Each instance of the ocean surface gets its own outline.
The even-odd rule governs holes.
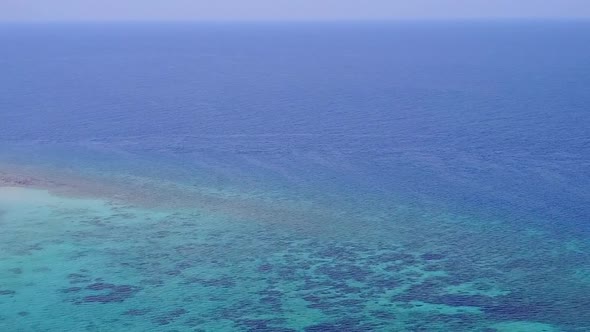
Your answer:
[[[590,331],[590,21],[475,21],[471,22],[200,24],[2,24],[0,35],[0,331],[482,331]]]

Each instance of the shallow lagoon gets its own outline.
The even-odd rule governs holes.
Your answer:
[[[0,190],[0,205],[2,228],[1,321],[15,331],[100,330],[246,330],[258,331],[299,330],[316,331],[417,330],[548,331],[567,330],[572,318],[579,324],[586,314],[576,310],[588,306],[587,292],[590,286],[583,270],[572,262],[587,259],[585,245],[574,239],[563,243],[536,229],[512,229],[500,222],[481,222],[455,216],[425,215],[409,224],[413,212],[401,211],[391,214],[387,223],[368,214],[356,220],[356,228],[345,222],[338,225],[326,225],[336,219],[325,218],[323,228],[304,226],[311,220],[300,220],[300,225],[247,220],[232,211],[224,213],[195,209],[146,208],[98,199],[55,196],[45,190],[5,187]],[[328,227],[340,227],[329,232]]]

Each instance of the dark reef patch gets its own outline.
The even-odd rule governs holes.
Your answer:
[[[188,313],[188,311],[182,308],[181,308],[169,311],[164,314],[159,316],[153,320],[154,323],[160,325],[167,325],[171,323],[178,318]]]
[[[92,281],[91,277],[86,275],[87,274],[74,273],[72,273],[67,276],[68,279],[70,284],[75,284],[88,283]]]
[[[142,285],[154,287],[160,287],[164,285],[164,281],[159,279],[143,279],[145,280],[141,280],[140,283]]]
[[[276,327],[277,325],[284,324],[284,319],[242,319],[236,321],[236,324],[241,327],[246,329],[247,331],[254,332],[294,332],[295,330],[287,328]]]
[[[102,291],[106,291],[105,293],[93,295],[89,295],[79,299],[72,301],[76,304],[91,303],[100,303],[104,304],[111,303],[120,303],[132,297],[142,289],[136,286],[126,285],[118,285],[106,283],[94,283],[85,287],[85,291],[98,292]]]
[[[268,305],[272,307],[277,310],[278,310],[282,303],[281,299],[279,297],[267,296],[265,297],[260,298],[259,302],[264,305]]]
[[[445,257],[443,254],[437,253],[426,253],[421,255],[421,258],[428,261],[435,260],[440,260],[444,258]]]
[[[435,271],[440,271],[444,269],[441,266],[437,265],[428,265],[423,268],[424,271],[432,272]]]
[[[123,315],[128,316],[141,316],[145,315],[151,311],[151,309],[130,309],[124,312],[123,311]]]
[[[399,280],[391,278],[387,279],[375,279],[371,280],[368,282],[369,286],[383,290],[393,289],[399,286],[401,283]]]
[[[351,332],[359,332],[370,331],[370,328],[361,324],[359,320],[355,319],[346,319],[344,320],[340,320],[336,322],[332,323],[323,323],[309,326],[304,329],[305,332],[340,332],[344,331]]]
[[[265,263],[266,264],[261,264],[257,269],[258,272],[270,272],[272,270],[272,266],[271,264]]]
[[[75,293],[80,291],[84,288],[78,287],[71,287],[60,290],[63,293]]]
[[[266,289],[261,291],[260,291],[256,294],[258,294],[262,296],[276,297],[280,297],[283,296],[283,292],[276,290],[270,289]]]
[[[396,317],[392,312],[380,310],[376,310],[378,311],[371,311],[371,315],[376,318],[378,319],[387,320],[392,320],[396,318]]]
[[[227,276],[225,277],[216,278],[210,279],[206,279],[194,277],[185,279],[182,283],[184,285],[197,283],[209,287],[229,288],[235,286],[234,278]]]
[[[340,264],[332,266],[322,266],[316,269],[316,273],[321,274],[328,276],[331,280],[347,280],[364,281],[371,273],[371,272],[356,265]]]
[[[196,327],[203,324],[207,322],[206,320],[199,318],[191,317],[185,321],[183,325],[190,327]],[[193,330],[196,331],[200,331],[198,330]]]
[[[165,272],[165,275],[172,276],[177,276],[183,273],[182,272],[182,271],[178,269],[173,269],[175,270],[170,270]]]
[[[96,290],[94,291],[109,289],[109,290],[112,289],[116,288],[117,286],[113,284],[103,283],[93,283],[95,284],[88,285],[86,288],[86,289],[91,290]]]
[[[410,254],[394,252],[387,252],[373,257],[371,260],[375,263],[398,262],[402,263],[403,264],[411,264],[416,262],[416,260],[414,256]]]
[[[432,299],[432,302],[437,303],[444,304],[450,306],[465,306],[480,307],[493,306],[494,300],[493,298],[481,295],[472,295],[450,294],[445,294],[443,295],[437,296]]]
[[[520,299],[509,300],[511,299],[506,299],[501,301],[482,304],[481,307],[485,314],[489,317],[499,320],[533,320],[531,321],[539,320],[543,321],[551,314],[555,314],[559,315],[560,309],[552,303],[525,302]]]

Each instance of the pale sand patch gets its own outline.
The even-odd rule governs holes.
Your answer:
[[[57,199],[56,197],[51,195],[48,191],[44,190],[19,187],[0,187],[0,203],[7,204],[39,204],[54,203]]]
[[[226,216],[249,222],[254,221],[267,223],[296,225],[300,229],[315,233],[336,234],[348,228],[340,226],[342,222],[349,221],[355,223],[355,219],[343,211],[335,210],[328,206],[310,205],[309,202],[287,199],[280,200],[232,193],[228,194],[221,190],[216,192],[198,187],[169,181],[137,176],[124,173],[120,174],[109,173],[101,174],[76,173],[71,169],[57,169],[37,167],[30,165],[9,165],[0,163],[0,188],[5,187],[44,191],[46,196],[28,196],[27,191],[20,195],[21,199],[13,198],[0,199],[0,205],[25,205],[66,204],[70,207],[77,200],[95,200],[117,205],[153,209],[170,210],[185,209]],[[13,203],[6,203],[10,199]],[[326,231],[327,226],[330,230]]]

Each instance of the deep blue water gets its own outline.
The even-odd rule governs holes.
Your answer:
[[[477,233],[491,247],[460,248],[424,233],[430,226],[416,226],[416,238],[408,239],[408,251],[424,255],[415,243],[431,243],[457,264],[471,267],[470,278],[492,280],[510,295],[503,310],[477,294],[468,299],[429,294],[427,280],[423,293],[408,291],[403,301],[479,307],[484,314],[406,315],[380,307],[380,323],[359,314],[358,323],[347,329],[386,330],[396,323],[399,329],[482,330],[494,322],[536,322],[564,330],[589,329],[590,295],[588,239],[590,232],[590,22],[493,21],[487,22],[457,22],[258,24],[100,24],[0,25],[0,159],[4,164],[38,166],[89,176],[123,177],[131,183],[130,175],[190,186],[194,184],[266,197],[266,201],[288,201],[303,205],[296,216],[287,216],[260,207],[248,209],[247,217],[264,225],[269,220],[285,218],[282,232],[295,223],[328,224],[313,236],[330,234],[332,228],[351,229],[356,222],[368,233],[396,232],[396,223],[387,216],[408,220],[463,220],[446,228],[457,238]],[[343,329],[336,318],[347,315],[346,303],[332,310],[310,300],[325,316],[305,323],[266,322],[272,326],[310,328],[313,323]],[[318,206],[343,212],[342,217],[327,221],[313,219]],[[471,259],[490,259],[490,267],[513,266],[491,275]],[[374,265],[369,243],[355,266]],[[519,234],[543,233],[540,239],[520,238],[522,247],[509,249]],[[534,258],[507,261],[514,252],[521,252],[529,247]],[[346,240],[364,242],[363,233],[352,231]],[[506,252],[494,253],[493,241],[501,241]],[[302,248],[299,256],[302,264],[313,249]],[[370,292],[358,301],[370,302],[376,297]],[[272,248],[273,235],[259,240]],[[327,254],[338,267],[339,254]],[[451,285],[455,265],[443,267],[451,275]],[[11,324],[26,331],[26,321]],[[237,325],[226,329],[247,330],[246,324]],[[342,250],[342,238],[334,246]],[[502,225],[486,228],[493,221]],[[203,320],[215,321],[208,313]],[[473,258],[463,252],[474,250]],[[556,290],[547,292],[550,282]]]

